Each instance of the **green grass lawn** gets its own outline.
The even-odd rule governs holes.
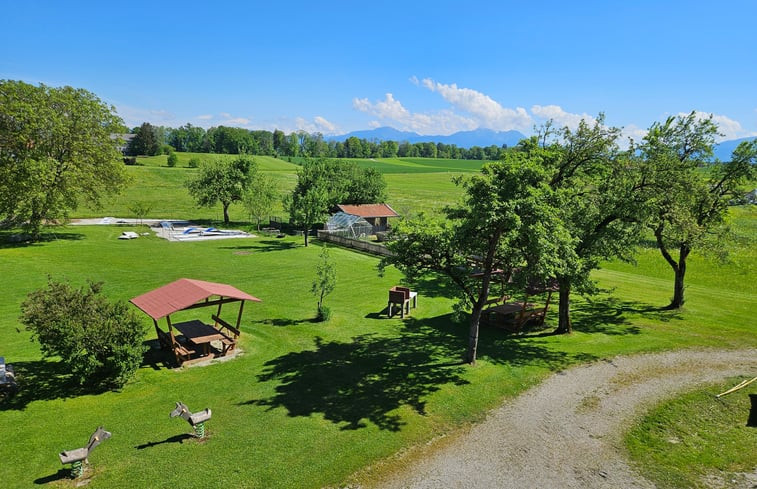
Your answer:
[[[748,387],[717,399],[715,395],[728,389],[746,378],[736,378],[712,385],[705,386],[662,403],[645,415],[626,437],[626,442],[639,470],[660,488],[752,487],[744,478],[744,474],[753,473],[757,462],[757,438],[754,424],[757,420],[749,418],[751,404],[748,393],[755,390]]]
[[[4,279],[4,300],[0,305],[0,354],[16,366],[22,393],[0,408],[0,425],[5,431],[0,448],[2,486],[23,488],[61,478],[58,451],[80,447],[99,424],[114,434],[93,453],[90,487],[319,487],[372,479],[372,471],[364,469],[399,452],[483,418],[488,410],[568,365],[629,353],[681,348],[757,346],[753,323],[757,293],[757,274],[754,267],[755,221],[753,211],[735,210],[733,220],[741,238],[733,243],[733,260],[723,265],[693,254],[690,262],[686,306],[682,311],[660,311],[672,294],[671,270],[653,249],[640,253],[638,266],[610,262],[594,274],[606,292],[589,300],[575,299],[574,308],[575,333],[569,336],[509,335],[489,328],[481,331],[479,363],[474,368],[459,363],[467,343],[467,325],[453,321],[451,295],[432,279],[415,285],[420,295],[419,305],[405,321],[383,315],[388,288],[403,281],[393,268],[382,278],[376,273],[377,258],[339,248],[331,248],[337,269],[337,289],[326,300],[333,317],[328,323],[314,323],[316,301],[309,291],[320,249],[318,243],[305,249],[296,237],[179,243],[148,237],[122,242],[116,236],[135,227],[65,227],[41,243],[27,246],[6,244],[0,232],[0,264]],[[200,367],[172,369],[158,350],[151,350],[133,381],[117,392],[85,393],[70,384],[57,361],[44,359],[17,319],[26,294],[45,285],[48,275],[82,285],[87,279],[105,282],[104,293],[113,300],[125,300],[181,277],[227,282],[264,300],[245,307],[240,348],[244,353],[233,360]],[[153,217],[212,218],[214,210],[195,209],[181,185],[190,168],[130,167],[136,183],[121,200],[114,200],[102,215],[124,217],[130,198],[153,202]],[[460,196],[448,172],[386,174],[394,209],[433,211]],[[206,442],[187,438],[189,424],[166,416],[179,399],[194,410],[213,409]],[[266,169],[290,186],[296,177],[294,171]],[[210,312],[199,309],[173,319],[209,318]],[[232,207],[232,219],[243,220],[241,208]],[[54,486],[74,486],[61,480]]]

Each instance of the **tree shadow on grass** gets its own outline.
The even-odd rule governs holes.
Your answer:
[[[252,250],[260,252],[272,252],[290,250],[298,247],[298,244],[294,242],[285,240],[280,240],[265,239],[256,242],[250,245],[230,246],[224,247],[224,249],[233,249],[238,250],[243,249],[248,250]]]
[[[672,311],[635,301],[626,301],[610,296],[598,298],[589,298],[576,304],[571,311],[574,330],[589,333],[600,333],[610,335],[617,335],[640,334],[642,330],[637,326],[633,325],[628,318],[628,314],[637,314],[647,319],[663,322],[683,319],[678,311]]]
[[[275,393],[269,398],[248,400],[240,404],[265,406],[269,409],[285,408],[292,417],[320,414],[346,431],[367,427],[368,421],[383,430],[399,431],[405,423],[396,410],[405,405],[421,415],[425,415],[428,396],[447,385],[464,385],[468,383],[464,376],[467,366],[460,360],[467,346],[467,328],[453,322],[449,315],[428,319],[407,318],[399,335],[387,336],[368,334],[357,336],[346,342],[315,338],[314,349],[288,353],[267,362],[258,378],[264,382],[275,382]],[[524,340],[506,341],[500,344],[484,345],[487,341],[482,341],[482,353],[500,363],[523,364],[537,361],[550,365],[561,365],[571,361],[565,353],[549,351],[545,346]]]
[[[94,394],[102,391],[79,385],[72,378],[68,373],[65,366],[62,362],[52,362],[43,360],[31,361],[13,362],[18,390],[15,395],[0,401],[0,410],[23,410],[31,402],[43,400],[51,400],[65,398],[70,398],[85,394]]]
[[[85,238],[84,234],[72,232],[43,232],[37,241],[30,241],[28,235],[17,231],[3,230],[0,233],[0,249],[20,248],[34,246],[41,246],[47,243],[60,240],[71,241],[81,240]]]
[[[278,318],[273,318],[259,321],[264,324],[269,324],[274,326],[281,327],[295,326],[301,324],[312,323],[316,323],[320,321],[316,318],[296,319]]]

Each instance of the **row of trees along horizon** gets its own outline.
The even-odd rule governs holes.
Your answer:
[[[132,129],[130,133],[135,135],[126,147],[125,153],[130,156],[152,156],[171,151],[200,153],[243,154],[284,157],[375,158],[415,157],[449,159],[496,160],[501,157],[508,145],[464,148],[451,144],[428,142],[410,143],[406,141],[373,141],[352,136],[343,141],[326,141],[322,134],[299,131],[286,134],[282,131],[252,130],[236,127],[218,126],[207,129],[189,124],[175,128],[153,125],[145,121],[141,126]]]
[[[653,235],[658,249],[675,274],[671,310],[683,307],[687,259],[694,250],[725,251],[728,207],[757,176],[757,140],[741,142],[728,161],[711,161],[718,127],[713,118],[700,119],[695,112],[653,124],[640,142],[631,141],[628,149],[620,149],[620,129],[605,125],[602,113],[592,124],[582,121],[576,129],[543,126],[536,134],[504,152],[498,161],[485,164],[479,173],[454,179],[464,189],[463,198],[440,216],[419,216],[398,221],[387,247],[395,254],[382,260],[381,266],[395,265],[411,282],[430,273],[434,280],[447,280],[457,293],[459,311],[470,311],[470,339],[466,359],[475,363],[480,315],[490,295],[500,286],[497,270],[516,271],[521,285],[542,284],[553,277],[559,284],[559,322],[556,333],[571,333],[570,294],[597,292],[590,274],[604,259],[632,260],[645,236]],[[70,87],[54,88],[0,80],[0,228],[23,227],[34,241],[41,237],[41,228],[62,222],[82,201],[96,206],[103,196],[119,192],[128,181],[113,135],[124,125],[119,117],[93,93]],[[366,203],[380,201],[386,189],[382,175],[373,169],[360,169],[354,162],[320,159],[307,159],[298,173],[297,185],[284,201],[293,223],[306,232],[323,219],[334,202]],[[225,207],[248,196],[259,203],[267,186],[249,156],[241,155],[233,160],[205,165],[186,185],[200,205],[212,205],[220,199]],[[480,273],[471,276],[469,258],[478,256]],[[255,181],[262,190],[254,192]]]

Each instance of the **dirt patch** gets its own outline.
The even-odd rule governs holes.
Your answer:
[[[636,473],[624,456],[622,435],[634,419],[655,403],[698,385],[757,371],[757,349],[728,351],[692,350],[621,357],[577,367],[555,374],[539,385],[490,413],[485,421],[440,447],[427,458],[416,462],[401,472],[388,477],[375,486],[383,488],[521,488],[530,487],[599,488],[615,487],[654,488],[653,484]]]

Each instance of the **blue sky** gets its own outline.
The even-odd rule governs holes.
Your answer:
[[[481,127],[527,133],[548,118],[569,126],[604,111],[608,122],[637,137],[654,121],[694,110],[714,115],[727,139],[757,135],[757,6],[756,0],[708,2],[699,1],[495,2],[356,1],[176,2],[82,2],[0,0],[0,78],[89,89],[114,107],[130,127],[145,121],[160,125],[230,125],[251,128],[318,131],[327,134],[384,126],[426,134],[444,134]]]

